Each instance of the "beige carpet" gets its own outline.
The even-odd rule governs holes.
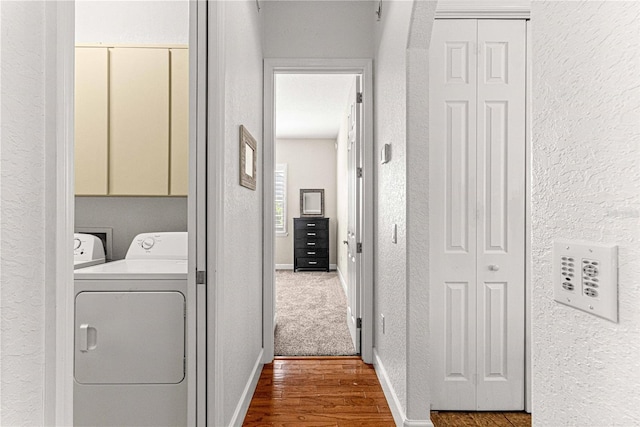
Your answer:
[[[331,356],[356,354],[351,339],[346,320],[346,298],[336,272],[298,272],[279,270],[276,273],[276,309],[275,354],[279,356]]]

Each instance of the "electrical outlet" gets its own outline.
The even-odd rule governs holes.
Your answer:
[[[380,314],[381,318],[381,328],[382,334],[385,334],[385,318],[383,314]]]
[[[559,240],[554,242],[553,265],[554,299],[559,302],[615,322],[618,322],[617,245],[578,241]]]

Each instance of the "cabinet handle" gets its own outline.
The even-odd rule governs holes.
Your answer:
[[[316,236],[316,235],[315,231],[314,233],[307,233],[307,236]]]
[[[310,246],[314,246],[317,244],[313,242],[308,242],[307,245]]]
[[[314,223],[309,223],[308,222],[307,227],[314,227],[317,225]]]
[[[489,267],[488,267],[490,271],[497,271],[499,270],[499,266],[497,265],[489,265]]]
[[[314,261],[310,261],[309,264],[311,265],[315,265],[318,263]]]
[[[308,251],[307,254],[310,255],[314,255],[317,253],[314,251]]]

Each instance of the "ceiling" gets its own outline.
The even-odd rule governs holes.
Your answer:
[[[342,120],[347,107],[349,92],[355,80],[355,75],[339,74],[277,74],[276,79],[276,138],[301,139],[333,139],[337,137]]]

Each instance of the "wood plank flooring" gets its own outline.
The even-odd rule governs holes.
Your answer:
[[[531,415],[524,412],[445,412],[431,411],[431,420],[435,427],[476,427],[480,426],[495,427],[531,427]]]
[[[333,358],[278,358],[271,364],[265,364],[243,426],[302,426],[306,427],[343,426],[361,426],[382,427],[395,425],[390,411],[373,367],[363,363],[359,357],[337,357]]]
[[[395,425],[389,408],[373,367],[364,363],[357,357],[332,357],[326,358],[304,357],[281,357],[264,367],[243,425],[248,426],[312,427],[361,426],[382,427]],[[430,416],[435,427],[531,427],[531,418],[529,414],[517,412],[433,412]]]

